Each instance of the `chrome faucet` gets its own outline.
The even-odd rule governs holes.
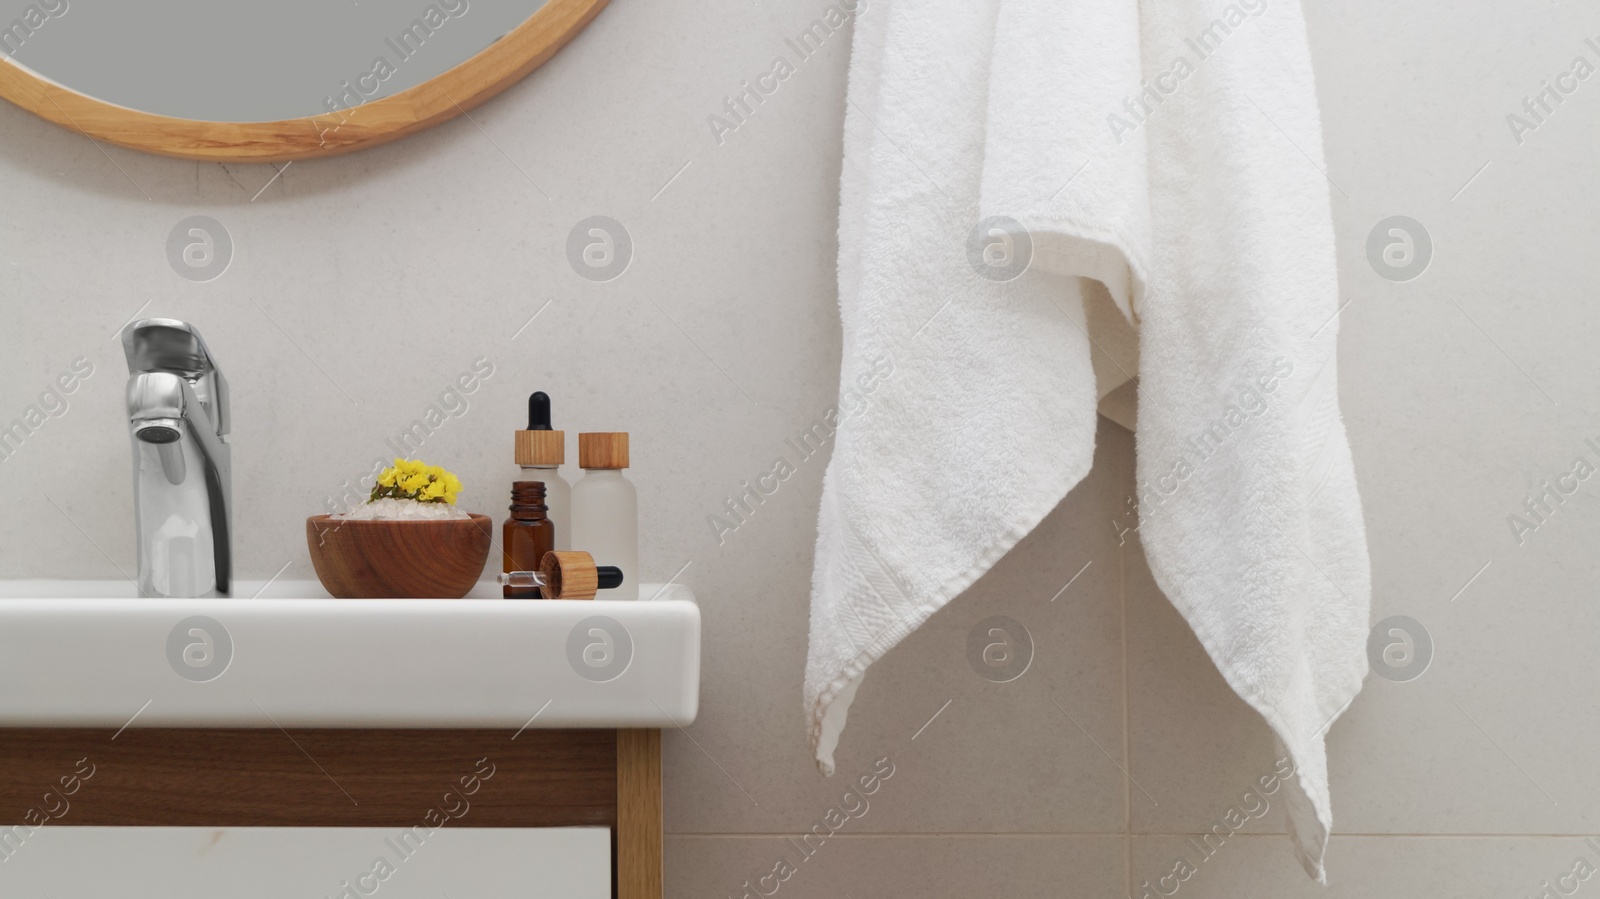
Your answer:
[[[227,382],[196,327],[173,319],[146,319],[132,322],[121,333],[130,373],[126,396],[134,461],[134,485],[138,549],[138,589],[144,597],[210,597],[230,595],[232,578],[230,414]]]

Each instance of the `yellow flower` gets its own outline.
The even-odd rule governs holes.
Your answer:
[[[394,465],[381,471],[368,501],[384,498],[408,499],[420,502],[442,502],[454,504],[462,488],[461,482],[455,475],[441,467],[428,465],[420,460],[395,458]]]

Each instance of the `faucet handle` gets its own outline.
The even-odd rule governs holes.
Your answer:
[[[179,375],[188,380],[210,416],[218,437],[228,434],[230,426],[229,395],[227,382],[198,329],[186,322],[170,319],[153,318],[133,321],[122,331],[122,341],[131,374],[163,372]]]

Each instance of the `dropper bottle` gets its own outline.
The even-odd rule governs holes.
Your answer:
[[[518,598],[529,596],[547,599],[594,599],[598,590],[613,590],[621,586],[624,581],[622,570],[614,566],[596,566],[591,555],[585,552],[552,552],[545,553],[537,569],[510,570],[499,575],[497,581],[505,588],[507,597]]]
[[[510,515],[504,523],[502,531],[503,571],[508,572],[537,568],[545,556],[554,550],[554,525],[548,520],[545,502],[545,483],[537,481],[518,481],[513,484]],[[521,585],[504,583],[504,598],[513,599],[541,598],[538,590]]]
[[[521,480],[544,482],[544,504],[547,508],[546,516],[554,525],[554,549],[559,550],[571,549],[570,517],[571,485],[560,475],[559,468],[564,462],[564,431],[552,430],[551,403],[549,395],[540,390],[530,395],[528,403],[528,429],[515,432],[515,461],[522,469]]]
[[[623,473],[629,466],[629,435],[625,432],[595,432],[579,434],[580,466],[586,471],[573,488],[571,541],[574,547],[615,563],[626,579],[611,596],[616,600],[635,600],[639,598],[637,578],[639,551],[637,491]]]

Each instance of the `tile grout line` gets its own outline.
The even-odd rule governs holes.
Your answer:
[[[947,831],[931,832],[884,831],[853,834],[835,833],[830,839],[842,840],[983,838],[988,839],[1045,839],[1065,837],[1092,839],[1111,839],[1121,841],[1126,836],[1119,832],[1028,831],[1008,832],[976,831]],[[742,839],[781,839],[796,837],[795,831],[779,832],[754,831],[744,832],[677,832],[670,831],[663,833],[666,838],[683,839],[737,840]],[[1139,836],[1203,836],[1203,833],[1186,834],[1143,834]]]
[[[1132,838],[1204,837],[1208,831],[1153,831],[1130,834],[1114,831],[1020,831],[1004,832],[982,831],[884,831],[852,834],[836,833],[828,839],[851,840],[876,839],[937,839],[941,838],[1024,839],[1068,838],[1128,840]],[[1586,840],[1593,835],[1585,833],[1556,834],[1544,833],[1467,833],[1361,832],[1335,833],[1330,836],[1334,839],[1499,839]],[[666,831],[663,836],[678,839],[779,839],[795,836],[795,832],[742,831]],[[1289,839],[1287,832],[1236,832],[1233,836],[1245,839]]]
[[[1119,565],[1117,579],[1120,617],[1123,745],[1124,767],[1128,774],[1124,784],[1124,896],[1132,896],[1133,858],[1132,805],[1131,790],[1132,776],[1129,665],[1128,660],[1128,636],[1126,600],[1127,562],[1126,545],[1118,545],[1117,552]]]

